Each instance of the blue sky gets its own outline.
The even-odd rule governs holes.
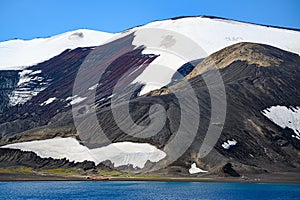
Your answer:
[[[118,32],[131,27],[147,23],[156,20],[164,19],[177,16],[190,15],[210,15],[228,18],[237,20],[263,24],[295,28],[300,28],[300,0],[207,0],[0,0],[0,41],[8,40],[13,38],[30,39],[37,37],[45,37],[80,28],[85,28],[110,32]]]

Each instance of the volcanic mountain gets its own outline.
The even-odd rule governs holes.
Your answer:
[[[0,145],[0,168],[26,166],[37,170],[57,168],[80,168],[86,170],[102,168],[128,171],[132,173],[158,173],[170,176],[247,176],[251,178],[282,177],[296,178],[294,175],[299,173],[300,127],[299,121],[300,75],[300,34],[299,30],[292,30],[246,23],[212,17],[187,17],[154,22],[116,34],[109,34],[86,30],[79,30],[44,39],[36,39],[29,41],[13,40],[0,43],[0,99]]]

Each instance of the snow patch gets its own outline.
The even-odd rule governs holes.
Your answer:
[[[300,140],[300,137],[298,133],[298,135],[296,134],[297,135],[292,135],[292,137],[297,139]]]
[[[190,170],[189,168],[189,173],[192,174],[201,173],[205,173],[209,171],[206,171],[197,167],[196,164],[197,163],[192,163]]]
[[[31,98],[35,96],[40,92],[46,89],[47,87],[47,83],[51,80],[46,80],[41,76],[38,75],[42,72],[39,70],[35,71],[26,69],[19,72],[19,80],[15,89],[12,93],[8,95],[9,97],[9,104],[10,106],[14,106],[18,104],[23,104],[30,100]]]
[[[96,84],[87,89],[89,90],[92,91],[90,90],[95,90],[98,86],[98,84]]]
[[[151,145],[147,143],[119,142],[110,144],[104,147],[98,148],[90,149],[85,146],[81,145],[75,138],[71,137],[65,138],[57,137],[52,139],[42,140],[28,142],[16,143],[3,146],[0,148],[4,148],[19,149],[25,151],[30,151],[34,152],[39,156],[43,158],[49,158],[60,159],[65,158],[71,161],[82,162],[86,160],[95,162],[96,165],[105,160],[109,160],[113,163],[115,167],[132,164],[135,167],[143,168],[146,162],[149,160],[152,162],[157,162],[164,158],[166,155],[164,152]]]
[[[227,140],[227,142],[224,142],[222,145],[223,148],[228,150],[229,149],[233,146],[235,146],[237,143],[237,141],[233,139],[234,140]]]
[[[31,75],[34,75],[39,74],[43,71],[40,70],[35,71],[31,72]]]
[[[41,102],[40,106],[44,106],[52,103],[58,98],[54,97],[51,97],[53,98],[50,98],[42,103]]]
[[[74,105],[79,103],[85,100],[87,97],[79,97],[78,95],[74,95],[76,96],[69,97],[65,100],[68,101],[70,101],[68,105]]]
[[[300,107],[290,107],[282,106],[276,105],[278,106],[273,106],[262,111],[262,114],[266,116],[268,118],[273,122],[282,128],[287,128],[285,127],[291,128],[294,132],[296,134],[292,135],[292,137],[297,139],[300,140]]]
[[[31,81],[31,79],[28,75],[33,71],[31,70],[24,70],[20,72],[19,73],[19,80],[17,84],[19,86],[25,83],[27,83]]]

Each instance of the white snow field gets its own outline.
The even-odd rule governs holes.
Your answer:
[[[31,66],[40,63],[60,54],[67,49],[74,49],[78,47],[83,47],[96,46],[100,45],[110,38],[113,34],[98,31],[83,29],[73,31],[64,33],[47,38],[38,38],[30,40],[24,40],[18,39],[6,41],[0,43],[0,70],[21,70],[28,66]]]
[[[113,143],[101,148],[90,149],[85,146],[81,145],[75,138],[71,137],[63,138],[58,137],[51,139],[34,141],[18,143],[11,144],[0,147],[3,148],[19,149],[25,151],[30,151],[34,152],[39,156],[43,158],[49,158],[60,159],[65,158],[71,161],[80,162],[87,160],[88,161],[93,161],[96,165],[105,160],[109,160],[113,163],[115,167],[131,164],[135,167],[143,168],[148,159],[152,162],[157,162],[165,157],[166,155],[164,152],[151,145],[147,143],[143,143],[123,142]]]
[[[262,111],[262,114],[269,118],[272,121],[279,126],[283,128],[287,128],[285,127],[291,128],[294,132],[295,134],[291,136],[299,140],[300,140],[300,107],[290,108],[289,108],[285,106],[281,106],[277,105],[279,106],[273,106]]]

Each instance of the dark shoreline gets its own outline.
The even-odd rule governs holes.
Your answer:
[[[68,176],[48,175],[26,174],[6,174],[0,173],[0,182],[25,182],[29,181],[36,182],[59,181],[88,181],[111,182],[121,181],[128,182],[132,181],[151,182],[224,182],[247,183],[263,183],[286,184],[300,184],[300,180],[290,179],[278,179],[280,178],[275,179],[270,178],[256,179],[258,178],[251,179],[247,179],[228,177],[161,177],[157,178],[139,177],[111,177],[107,180],[96,180],[88,178],[88,176]]]

